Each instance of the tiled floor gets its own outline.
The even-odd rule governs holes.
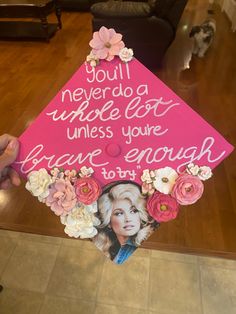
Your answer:
[[[55,238],[11,232],[0,230],[0,282],[5,288],[0,294],[0,314],[88,314],[92,313],[99,314],[207,314],[236,314],[236,261],[213,258],[208,258],[140,249],[124,264],[120,266],[116,265],[109,261],[89,242],[85,241]]]

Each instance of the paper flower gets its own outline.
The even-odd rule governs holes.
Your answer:
[[[143,169],[143,173],[141,177],[142,182],[150,183],[154,182],[153,181],[150,175],[149,169],[145,169],[144,171]]]
[[[203,167],[200,167],[198,175],[199,179],[202,179],[200,180],[204,181],[208,179],[213,175],[210,167],[206,166],[201,166]]]
[[[46,205],[49,206],[54,213],[59,216],[61,215],[65,215],[76,205],[77,199],[74,189],[74,188],[70,182],[70,181],[62,179],[59,179],[55,181],[55,183],[51,186],[50,191],[48,196],[46,199]]]
[[[89,62],[92,67],[93,67],[97,66],[99,62],[99,58],[95,55],[94,55],[92,51],[91,51],[89,55],[86,57],[86,61]]]
[[[77,176],[77,174],[76,170],[73,170],[69,171],[71,170],[67,170],[64,172],[64,176],[65,180],[70,180],[68,181],[74,182],[77,178],[76,174]]]
[[[79,178],[75,183],[75,189],[78,201],[79,201],[84,204],[89,205],[96,201],[98,198],[101,192],[101,189],[97,182],[93,179],[89,177],[81,177],[83,178]]]
[[[86,206],[86,210],[91,213],[96,213],[98,209],[97,201],[95,201],[95,202],[89,205],[83,205]]]
[[[164,167],[166,168],[161,168],[157,170],[155,170],[155,176],[156,176],[153,182],[155,189],[162,193],[167,194],[169,194],[171,191],[173,187],[178,176],[177,172],[173,169],[169,167]]]
[[[191,164],[187,165],[186,171],[188,171],[186,172],[195,176],[198,175],[200,169],[199,166],[193,164],[193,163],[189,163]]]
[[[88,167],[84,166],[82,167],[81,168],[79,174],[80,177],[90,177],[94,172],[95,171],[91,168],[93,167],[86,168]]]
[[[41,170],[35,171],[30,172],[28,176],[28,180],[26,184],[26,189],[31,192],[34,196],[38,197],[38,200],[42,202],[49,194],[49,186],[53,183],[53,179],[52,178],[43,167]]]
[[[155,190],[152,183],[150,183],[144,182],[142,185],[142,194],[147,195],[145,194],[149,195],[152,195],[155,191]]]
[[[57,178],[60,172],[61,171],[57,168],[53,168],[50,172],[52,176],[52,177]]]
[[[134,54],[132,49],[124,47],[124,48],[120,50],[119,55],[120,59],[124,62],[128,62],[132,60]]]
[[[102,26],[98,32],[94,32],[93,34],[93,38],[90,42],[89,44],[92,49],[92,54],[96,56],[99,59],[105,59],[108,61],[114,60],[114,56],[119,55],[120,50],[125,46],[123,41],[122,40],[122,36],[123,35],[116,33],[114,29],[107,29],[106,27]]]
[[[193,176],[187,173],[184,173],[178,177],[173,188],[171,195],[177,200],[179,204],[183,205],[187,205],[195,203],[198,199],[202,196],[204,188],[203,184],[200,179],[196,176]]]
[[[163,194],[157,191],[154,194],[148,198],[147,203],[147,210],[151,217],[152,217],[158,222],[166,222],[172,220],[176,218],[179,211],[179,205],[176,200],[176,199],[172,197],[169,195]]]
[[[100,223],[99,219],[94,216],[89,210],[87,210],[86,206],[81,205],[77,205],[79,206],[74,207],[70,213],[66,216],[61,216],[60,218],[62,223],[66,226],[64,230],[66,234],[67,234],[71,237],[78,238],[90,238],[94,237],[97,233],[97,229],[94,227],[96,226],[100,224]]]

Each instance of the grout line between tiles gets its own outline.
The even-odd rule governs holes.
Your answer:
[[[199,290],[200,294],[201,306],[201,313],[204,314],[203,302],[202,293],[202,285],[201,270],[200,268],[201,266],[199,262],[199,258],[197,256],[198,275],[199,277]]]
[[[12,251],[12,252],[9,256],[5,264],[5,266],[4,266],[2,271],[0,275],[0,280],[2,280],[3,275],[11,258],[16,249],[18,245],[18,241],[16,241],[15,246]],[[11,237],[7,237],[5,238],[9,238]]]
[[[151,280],[150,282],[151,274],[151,264],[152,254],[152,250],[150,250],[149,259],[149,267],[148,282],[148,290],[147,305],[147,310],[150,311],[150,304],[151,288]]]
[[[60,250],[61,252],[62,242],[57,246],[59,246],[58,250],[56,254],[56,256],[53,267],[52,268],[48,281],[46,286],[45,289],[44,293],[46,293],[48,288],[49,283],[53,272],[55,268],[55,267],[58,257]]]
[[[106,262],[107,262],[105,258],[103,261],[103,264],[101,268],[102,268],[101,271],[100,280],[98,284],[98,287],[96,292],[95,301],[96,303],[100,303],[98,301],[98,297],[101,287],[102,280],[103,276],[105,270],[104,270]]]
[[[49,277],[47,285],[46,285],[44,293],[43,292],[44,297],[39,308],[39,310],[37,314],[40,314],[42,308],[44,304],[46,296],[46,292],[48,288],[49,283],[54,269],[55,267],[59,252],[60,252],[62,244],[62,240],[59,245],[58,243],[57,245],[59,246],[58,249],[55,260],[54,264],[52,268],[51,273]]]
[[[43,299],[40,305],[38,312],[34,314],[40,314],[42,307],[44,303],[45,298],[45,294],[43,294]]]
[[[213,265],[209,264],[205,263],[206,264],[199,262],[200,267],[201,266],[206,267],[219,269],[226,270],[231,270],[236,271],[236,260],[235,263],[235,267],[232,267],[228,266],[230,267],[217,265],[211,264]]]
[[[101,302],[97,301],[99,302],[96,302],[96,304],[101,305],[114,306],[124,308],[130,309],[137,310],[147,311],[148,309],[141,307],[133,307],[125,305],[124,307],[122,304],[113,303],[111,302],[112,303],[107,303]]]
[[[197,255],[185,254],[179,253],[168,251],[164,251],[164,252],[168,254],[179,254],[180,256],[184,256],[183,255],[192,257],[196,258],[196,260],[192,261],[186,260],[188,259],[184,260],[180,260],[169,257],[164,256],[160,256],[156,257],[152,255],[152,252],[151,254],[151,258],[161,260],[159,259],[173,262],[177,262],[191,264],[196,264],[197,259],[198,260],[198,256]],[[163,251],[157,250],[150,250],[153,251],[157,251],[161,253],[163,252]],[[165,255],[164,253],[163,255]]]

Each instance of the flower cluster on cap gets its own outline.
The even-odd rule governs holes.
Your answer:
[[[97,227],[101,224],[96,214],[98,212],[97,201],[102,192],[101,188],[98,182],[92,177],[93,169],[83,166],[78,172],[75,170],[66,170],[55,168],[49,172],[43,168],[29,173],[26,188],[33,195],[37,197],[39,201],[45,203],[56,215],[60,217],[61,223],[65,226],[64,231],[68,236],[78,238],[93,238],[97,233]],[[187,166],[184,172],[178,174],[172,167],[166,167],[154,170],[145,169],[141,177],[142,185],[142,194],[147,197],[146,209],[150,216],[159,223],[168,221],[176,218],[180,209],[180,205],[189,205],[194,203],[202,196],[204,188],[202,181],[209,179],[212,175],[211,169],[206,166],[200,167],[192,163]]]
[[[147,202],[147,210],[151,217],[152,217],[158,222],[165,222],[176,218],[178,214],[181,205],[189,205],[195,203],[202,195],[204,190],[204,186],[202,182],[210,178],[212,174],[210,167],[204,166],[200,167],[192,163],[187,166],[185,171],[179,174],[173,169],[170,167],[161,168],[156,170],[145,169],[141,177],[142,185],[142,193],[148,197]]]
[[[78,173],[76,170],[66,170],[54,168],[49,173],[43,168],[37,171],[33,171],[29,173],[26,185],[26,189],[30,191],[32,195],[36,196],[40,202],[44,203],[58,216],[60,216],[61,223],[65,225],[65,233],[72,237],[79,238],[93,238],[97,233],[96,225],[97,226],[101,223],[95,214],[97,211],[97,200],[101,193],[101,188],[97,181],[91,177],[94,172],[92,168],[88,168],[83,166]]]
[[[93,33],[93,38],[89,44],[92,49],[89,55],[87,56],[86,61],[93,67],[98,66],[100,60],[112,61],[115,56],[119,56],[120,60],[124,62],[128,62],[132,60],[133,56],[133,51],[131,48],[127,48],[122,40],[122,34],[116,33],[114,29],[108,29],[103,26],[98,31]]]

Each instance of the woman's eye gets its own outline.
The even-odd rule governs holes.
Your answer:
[[[123,214],[122,212],[115,212],[114,214],[115,216],[119,216]]]
[[[133,206],[132,208],[131,206],[130,212],[133,213],[137,213],[138,212],[137,208]]]

